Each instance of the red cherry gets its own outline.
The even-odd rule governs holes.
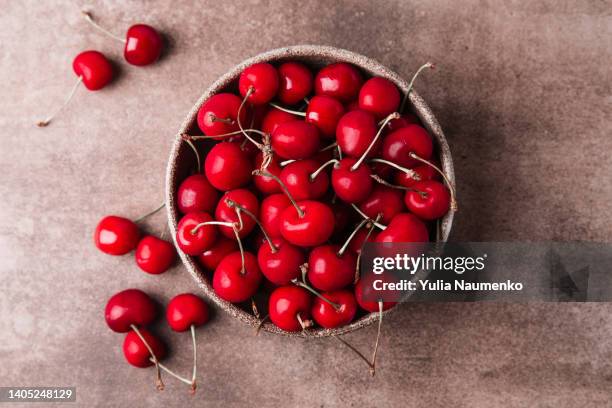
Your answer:
[[[377,119],[381,119],[398,110],[400,103],[400,93],[396,86],[390,81],[384,78],[378,77],[374,77],[365,82],[361,88],[359,94],[359,103],[360,109],[373,113]]]
[[[131,220],[122,217],[110,215],[103,218],[98,224],[94,233],[94,241],[97,248],[103,252],[110,255],[123,255],[135,249],[138,244],[140,233],[137,225]]]
[[[320,143],[318,128],[313,125],[302,121],[297,120],[290,122],[286,122],[278,125],[271,136],[271,142],[274,152],[280,157],[286,159],[304,159],[313,155],[319,149]]]
[[[124,52],[124,56],[127,62],[133,65],[141,66],[148,65],[158,60],[162,50],[163,42],[161,37],[157,31],[151,26],[143,24],[137,24],[130,27],[127,32]]]
[[[288,197],[284,194],[273,194],[264,199],[261,204],[259,218],[263,228],[271,238],[277,238],[281,237],[281,214],[286,208],[291,206],[291,203]]]
[[[333,189],[337,196],[342,200],[349,203],[358,203],[366,199],[372,191],[373,185],[370,168],[366,165],[362,164],[353,171],[352,167],[358,160],[349,157],[341,160],[338,165],[333,168],[331,178]]]
[[[241,73],[238,86],[241,95],[245,97],[251,88],[252,92],[247,99],[251,103],[255,105],[265,104],[271,101],[276,95],[279,88],[279,77],[276,69],[270,63],[257,63],[248,67]]]
[[[155,319],[157,312],[155,304],[151,298],[143,291],[136,289],[128,289],[117,293],[110,298],[107,303],[105,309],[105,320],[110,329],[114,331],[123,333],[131,330],[131,325],[141,326],[145,326],[151,323]]]
[[[271,107],[263,118],[261,128],[263,132],[271,135],[277,127],[281,124],[294,121],[299,120],[299,117],[290,113],[280,110],[276,108]]]
[[[325,95],[333,97],[343,102],[348,102],[356,98],[363,81],[363,79],[357,68],[349,64],[340,62],[328,65],[319,71],[315,78],[315,93],[318,95]]]
[[[382,152],[383,158],[387,160],[395,163],[401,166],[410,168],[422,163],[410,157],[409,154],[412,152],[424,159],[428,159],[432,156],[433,150],[433,145],[431,137],[424,128],[417,125],[409,125],[394,132],[385,137],[383,141]]]
[[[397,291],[383,290],[376,291],[373,286],[374,280],[380,280],[388,283],[398,281],[392,275],[385,273],[379,275],[371,273],[369,273],[359,279],[359,280],[355,285],[355,297],[357,302],[361,308],[369,312],[379,312],[379,305],[377,299],[383,301],[383,305],[382,310],[388,310],[396,305],[399,296]]]
[[[411,169],[419,176],[420,181],[433,180],[438,180],[440,177],[439,173],[432,167],[428,165],[420,165]],[[395,184],[402,186],[411,188],[419,181],[404,172],[398,171],[395,175]]]
[[[314,96],[310,101],[306,113],[305,121],[314,124],[319,130],[322,136],[329,138],[333,138],[335,135],[338,122],[344,113],[344,107],[338,100],[328,96],[320,95],[322,96]]]
[[[308,279],[315,288],[324,291],[332,291],[341,289],[352,283],[355,277],[356,269],[356,255],[349,251],[339,256],[339,251],[340,247],[336,245],[325,245],[314,248],[310,253],[308,261]]]
[[[201,265],[206,269],[210,271],[214,271],[220,262],[230,253],[238,250],[238,246],[236,240],[226,238],[222,236],[213,245],[197,257]]]
[[[253,168],[251,161],[247,154],[241,149],[238,143],[222,142],[213,146],[206,157],[205,162],[205,173],[207,178],[212,185],[219,190],[225,191],[234,189],[245,185],[250,181]]]
[[[178,295],[171,299],[166,310],[166,318],[168,323],[172,330],[179,332],[183,332],[189,330],[191,326],[200,326],[209,321],[209,310],[208,306],[202,299],[195,295],[188,293]]]
[[[377,122],[375,118],[371,113],[360,110],[356,110],[345,113],[338,123],[336,131],[336,138],[338,145],[343,153],[349,156],[358,158],[364,154],[376,136],[377,130]]]
[[[253,176],[254,183],[258,190],[265,194],[270,194],[282,192],[282,188],[274,178],[258,175]],[[277,156],[273,156],[271,161],[266,169],[267,172],[278,177],[280,176],[282,170],[276,157]],[[263,153],[258,153],[255,160],[255,168],[260,168],[263,161]]]
[[[312,301],[311,295],[303,288],[291,285],[292,286],[283,286],[274,290],[270,296],[268,308],[271,321],[278,327],[283,330],[291,332],[303,330],[297,315],[304,323],[309,321]]]
[[[400,118],[394,119],[389,122],[387,126],[387,132],[390,133],[401,128],[407,127],[409,125],[414,124],[419,125],[420,123],[419,119],[415,115],[411,113],[404,113]]]
[[[203,133],[208,136],[215,136],[234,132],[239,130],[238,119],[238,113],[241,103],[241,99],[236,95],[229,93],[219,93],[209,98],[198,110],[197,119],[198,126]],[[247,115],[247,110],[243,109],[240,113],[240,121],[242,124],[246,123]],[[223,138],[216,138],[216,140],[223,140]]]
[[[319,172],[315,178],[311,180],[311,176],[320,166],[319,162],[312,160],[298,160],[287,165],[283,168],[280,175],[280,179],[285,185],[290,194],[297,200],[317,199],[323,196],[327,191],[329,187],[329,175],[323,171]]]
[[[281,215],[281,233],[284,238],[291,243],[298,246],[307,247],[320,245],[329,239],[334,229],[335,218],[330,208],[321,202],[308,200],[299,202],[297,204],[303,214],[299,214],[296,208],[292,206],[285,209]]]
[[[195,212],[185,215],[179,222],[177,228],[176,241],[180,249],[186,254],[194,256],[202,254],[207,249],[213,245],[217,237],[217,229],[215,225],[206,225],[198,227],[199,224],[213,221],[212,217],[207,212]]]
[[[319,297],[314,297],[311,313],[314,321],[323,327],[328,329],[340,327],[349,324],[355,317],[357,310],[357,303],[354,295],[352,291],[344,290],[320,293],[322,296],[339,306],[339,308],[334,307]]]
[[[407,208],[413,213],[419,217],[426,220],[434,220],[440,218],[446,214],[450,207],[450,193],[446,186],[437,181],[428,180],[426,181],[420,181],[414,184],[414,190],[407,190],[405,194],[404,199]]]
[[[114,73],[112,65],[106,57],[101,52],[90,50],[79,53],[73,61],[73,69],[76,75],[82,78],[83,83],[87,89],[93,91],[101,89],[111,82]]]
[[[287,285],[294,279],[298,278],[300,274],[300,266],[305,262],[305,257],[301,250],[280,238],[272,239],[275,248],[274,252],[268,243],[264,243],[259,249],[258,254],[258,264],[264,276],[271,282],[277,285]]]
[[[360,210],[366,214],[369,218],[374,219],[380,214],[382,214],[381,223],[385,224],[391,221],[393,217],[404,209],[403,199],[401,190],[391,188],[378,184],[374,186],[371,195],[362,202],[359,205]]]
[[[136,367],[145,368],[153,365],[154,364],[151,360],[152,357],[148,349],[136,332],[130,331],[126,336],[124,340],[123,349],[124,356],[128,363]],[[138,330],[153,352],[158,361],[164,358],[166,354],[166,347],[160,340],[147,330],[142,328]]]
[[[217,267],[213,276],[213,288],[218,296],[225,300],[233,303],[237,303],[245,301],[251,298],[256,292],[262,280],[262,276],[258,266],[256,257],[249,252],[244,252],[244,274],[242,268],[242,262],[241,253],[237,251],[226,256]]]
[[[214,208],[219,196],[218,192],[212,186],[204,175],[200,174],[196,174],[188,177],[183,181],[179,187],[177,195],[177,204],[180,211],[184,214],[192,212],[211,212]]]
[[[379,233],[376,238],[376,242],[382,243],[385,242],[402,242],[406,243],[423,242],[429,242],[429,234],[426,225],[418,217],[413,214],[407,213],[401,213],[394,216],[390,223],[387,226],[387,228]]]
[[[303,64],[296,62],[285,62],[278,67],[278,74],[280,82],[279,86],[278,95],[279,100],[284,104],[289,105],[293,105],[301,101],[311,93],[313,85],[313,77],[311,71]]]
[[[362,248],[366,241],[367,236],[369,231],[365,228],[359,229],[349,244],[349,249],[355,253],[358,254],[361,252]],[[375,242],[376,237],[377,233],[374,229],[367,240],[367,242]]]
[[[149,235],[143,238],[138,244],[135,255],[137,265],[144,271],[151,274],[161,274],[170,268],[176,259],[176,252],[174,246],[169,242],[153,236]]]
[[[239,222],[236,208],[228,204],[228,199],[240,205],[253,214],[257,215],[259,211],[259,203],[257,197],[250,191],[246,189],[237,189],[225,193],[218,203],[215,212],[215,219],[218,221],[234,223]],[[245,213],[241,214],[242,222],[242,228],[238,232],[239,237],[243,238],[251,232],[255,226],[255,221]],[[222,234],[231,239],[235,239],[235,234],[233,228],[225,226],[220,226],[219,229]]]

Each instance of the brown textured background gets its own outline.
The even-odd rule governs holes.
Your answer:
[[[232,65],[259,52],[279,46],[302,43],[330,44],[370,56],[408,76],[427,59],[438,63],[438,72],[423,75],[417,86],[440,120],[453,151],[461,206],[452,236],[453,240],[610,240],[612,204],[611,111],[612,4],[608,1],[342,1],[277,2],[252,0],[239,2],[143,1],[43,2],[0,1],[0,136],[0,385],[76,385],[80,406],[206,405],[211,406],[301,406],[546,407],[607,406],[612,396],[612,304],[519,305],[467,304],[404,305],[385,322],[378,375],[371,379],[361,361],[332,341],[289,339],[268,335],[254,337],[251,329],[217,312],[214,322],[199,331],[200,392],[192,399],[185,388],[170,379],[163,394],[153,390],[153,371],[133,368],[124,363],[121,351],[122,336],[107,330],[101,313],[109,295],[127,287],[141,287],[163,302],[178,293],[195,289],[181,265],[158,277],[139,272],[131,256],[116,258],[97,253],[90,238],[97,219],[111,212],[134,218],[162,201],[164,170],[172,136],[203,89]],[[161,63],[144,69],[125,65],[120,45],[90,29],[78,11],[89,5],[100,22],[118,34],[137,21],[153,24],[168,36],[171,49]],[[80,90],[73,104],[46,130],[32,125],[60,102],[73,83],[71,58],[87,47],[104,51],[121,65],[121,75],[113,85],[96,94]],[[190,340],[187,334],[170,333],[161,321],[156,329],[175,351],[167,363],[187,375],[190,369]],[[348,336],[355,343],[367,348],[375,335],[373,327]],[[151,231],[160,233],[166,220],[161,213],[147,223]]]

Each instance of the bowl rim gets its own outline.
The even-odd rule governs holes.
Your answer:
[[[187,270],[208,299],[212,300],[216,305],[232,316],[254,327],[259,327],[266,332],[299,337],[324,337],[348,333],[367,326],[378,320],[378,313],[370,313],[343,327],[332,329],[317,328],[296,332],[285,332],[268,321],[262,324],[255,316],[220,298],[214,292],[212,286],[193,257],[182,252],[176,242],[176,233],[179,216],[175,198],[179,182],[176,178],[177,160],[186,143],[181,136],[189,130],[197,120],[197,112],[204,102],[237,79],[243,70],[254,63],[320,58],[349,63],[357,66],[362,72],[387,78],[396,84],[404,96],[410,84],[389,68],[370,58],[351,51],[330,46],[308,44],[283,47],[263,52],[241,62],[230,69],[207,88],[194,105],[182,123],[172,146],[166,171],[165,200],[169,228],[179,255]],[[439,149],[442,168],[455,188],[455,174],[450,149],[441,127],[430,108],[414,89],[409,93],[407,103],[436,141]],[[439,242],[446,242],[450,233],[455,212],[450,211],[441,219]],[[392,308],[382,313],[388,313],[397,308]]]

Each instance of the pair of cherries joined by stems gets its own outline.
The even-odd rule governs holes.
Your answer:
[[[94,27],[109,37],[124,44],[124,58],[130,65],[141,66],[150,65],[159,59],[162,51],[163,41],[159,33],[151,26],[144,24],[136,24],[129,27],[125,38],[118,37],[96,23],[89,12],[83,11],[86,20]],[[70,101],[81,83],[90,91],[97,91],[108,85],[114,79],[115,71],[111,62],[103,53],[93,50],[87,50],[77,55],[72,62],[73,70],[78,79],[64,103],[45,119],[36,124],[40,127],[46,127]]]

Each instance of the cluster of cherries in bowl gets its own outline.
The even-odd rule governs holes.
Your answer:
[[[328,329],[350,324],[360,311],[377,312],[393,307],[394,303],[370,301],[365,294],[372,289],[368,279],[359,279],[358,258],[364,242],[428,242],[436,220],[455,208],[454,190],[437,163],[433,139],[413,114],[399,114],[402,96],[394,83],[383,77],[365,78],[355,66],[341,62],[327,65],[314,74],[308,66],[294,60],[274,65],[264,62],[251,65],[241,73],[236,86],[240,96],[230,92],[217,93],[206,100],[197,113],[197,123],[201,133],[181,136],[196,153],[198,171],[183,180],[176,193],[176,204],[182,216],[178,223],[175,240],[182,253],[196,257],[202,268],[212,273],[212,287],[219,298],[235,304],[245,304],[259,293],[269,293],[267,308],[270,321],[284,331],[293,332],[307,329],[315,324]],[[206,152],[202,163],[199,155]]]

